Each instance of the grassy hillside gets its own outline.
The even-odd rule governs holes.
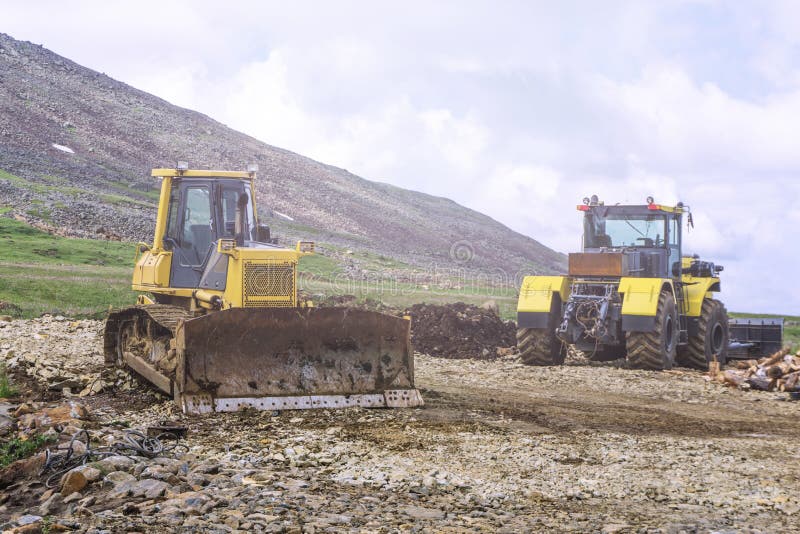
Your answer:
[[[109,306],[120,307],[135,302],[136,294],[129,289],[135,248],[133,243],[58,237],[1,215],[8,209],[0,207],[0,303],[7,303],[0,313],[23,317],[33,317],[45,313],[60,314],[70,317],[103,317]],[[299,287],[316,298],[334,295],[353,295],[362,300],[378,300],[395,307],[405,307],[419,302],[448,303],[461,301],[478,305],[490,299],[497,303],[504,318],[514,319],[517,297],[515,288],[494,287],[479,283],[458,285],[455,281],[445,279],[438,285],[375,278],[350,276],[339,261],[323,254],[301,257]],[[409,267],[389,258],[364,252],[355,252],[361,267],[367,267],[376,273],[399,267],[405,272]],[[800,344],[800,317],[786,316],[785,339],[787,343]],[[766,314],[731,313],[731,317],[780,317]]]
[[[37,316],[43,313],[61,314],[72,317],[102,316],[109,305],[120,306],[135,302],[135,295],[129,288],[134,246],[129,243],[83,239],[69,239],[51,235],[16,220],[0,217],[0,301],[14,305],[3,309],[0,313],[26,317]]]
[[[59,237],[39,230],[19,221],[0,216],[0,304],[0,313],[20,317],[32,317],[47,313],[76,317],[103,317],[109,306],[119,307],[135,303],[136,293],[129,289],[135,248],[132,243]],[[361,299],[379,300],[389,305],[401,307],[424,301],[440,303],[463,301],[478,304],[493,298],[498,304],[504,317],[513,318],[516,299],[514,290],[486,286],[454,288],[446,283],[439,287],[389,280],[352,279],[339,262],[327,256],[314,255],[301,258],[299,287],[315,297],[349,294]],[[362,265],[377,270],[396,265],[394,260],[367,253],[358,253]]]

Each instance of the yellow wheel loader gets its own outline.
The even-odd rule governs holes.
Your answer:
[[[151,175],[162,180],[153,245],[138,243],[133,276],[133,290],[141,292],[135,306],[109,313],[104,332],[104,348],[106,363],[130,368],[176,400],[186,414],[247,409],[267,410],[351,407],[406,407],[423,405],[422,398],[414,386],[413,352],[410,345],[410,319],[350,308],[316,308],[309,302],[298,302],[297,267],[300,256],[313,253],[314,243],[300,241],[294,249],[278,246],[266,226],[258,224],[254,195],[255,165],[246,172],[193,170],[180,161],[176,169],[154,169]]]
[[[713,294],[721,290],[719,275],[723,268],[713,263],[682,255],[682,219],[685,214],[692,225],[691,212],[681,203],[674,207],[657,204],[649,196],[646,205],[605,205],[593,196],[577,207],[584,215],[583,252],[568,254],[568,276],[529,276],[524,278],[519,296],[517,345],[523,362],[534,365],[563,364],[567,345],[573,345],[597,361],[626,357],[631,367],[646,369],[670,369],[675,363],[705,369],[714,357],[723,365],[728,355],[729,329],[726,308]]]

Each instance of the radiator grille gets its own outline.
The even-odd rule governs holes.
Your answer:
[[[290,307],[295,306],[295,288],[294,263],[266,263],[246,262],[244,266],[243,301],[245,307]]]

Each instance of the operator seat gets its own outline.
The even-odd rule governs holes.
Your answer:
[[[605,247],[608,248],[612,247],[612,242],[610,236],[606,234],[597,234],[595,237],[595,244],[597,248],[601,248]]]

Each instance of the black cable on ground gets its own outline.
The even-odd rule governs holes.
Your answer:
[[[122,441],[118,441],[109,446],[91,448],[89,432],[82,429],[73,435],[69,442],[46,450],[45,462],[40,475],[50,474],[46,480],[46,487],[51,488],[56,486],[64,474],[77,467],[109,456],[118,455],[133,457],[153,458],[170,454],[179,450],[188,451],[186,446],[178,443],[175,435],[167,432],[160,434],[156,437],[148,437],[142,432],[135,430],[127,430]],[[76,442],[83,443],[83,452],[76,453]],[[171,440],[171,443],[164,445],[164,440]]]

